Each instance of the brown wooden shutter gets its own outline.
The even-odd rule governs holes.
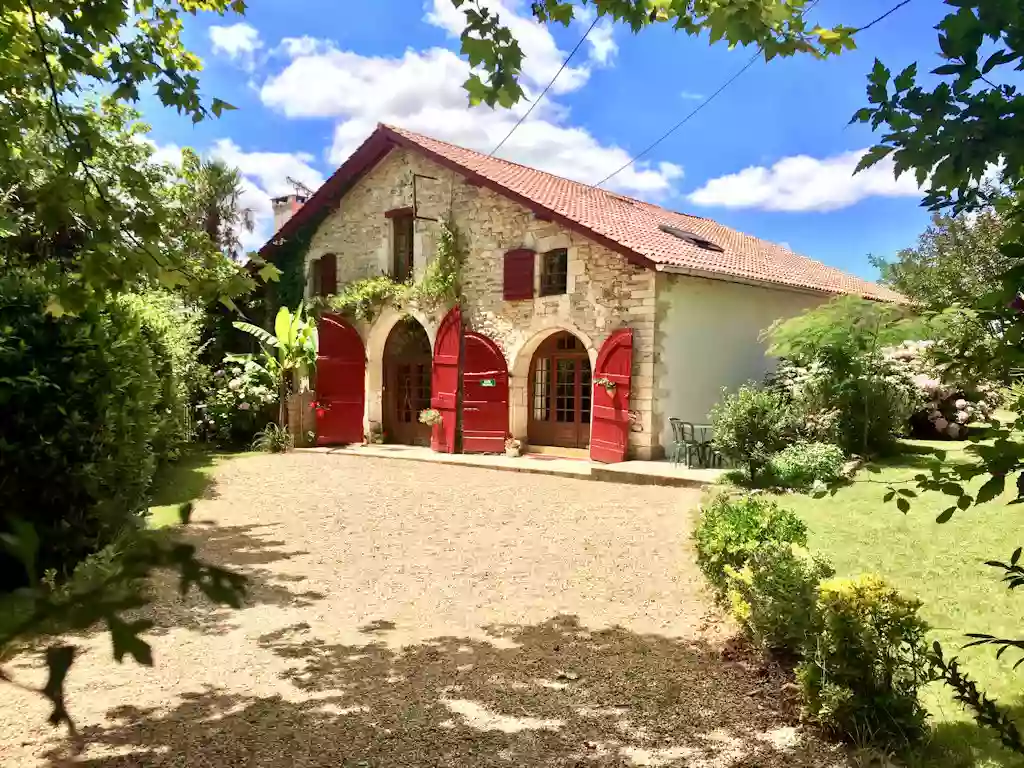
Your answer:
[[[310,295],[314,297],[318,297],[323,295],[322,289],[323,283],[323,264],[322,259],[318,258],[312,261],[310,265],[311,275],[311,284]]]
[[[320,295],[325,296],[334,295],[337,291],[337,258],[335,254],[331,253],[323,255],[319,260],[321,267],[321,290]]]
[[[504,274],[503,297],[507,301],[532,299],[534,295],[534,274],[535,252],[529,249],[519,249],[506,252],[504,256]]]

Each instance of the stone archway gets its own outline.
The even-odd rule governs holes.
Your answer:
[[[426,333],[432,349],[437,331],[437,323],[433,322],[424,314],[417,311],[401,311],[392,307],[383,309],[365,333],[365,341],[367,363],[366,370],[366,426],[367,431],[372,424],[383,425],[385,383],[384,378],[384,357],[385,347],[392,331],[404,318],[411,317],[417,320]]]
[[[382,425],[385,442],[400,444],[430,446],[431,426],[419,422],[419,414],[431,406],[432,362],[432,352],[430,340],[423,326],[414,317],[408,316],[393,325],[385,343],[382,361]]]
[[[564,322],[538,331],[521,343],[510,350],[509,358],[513,361],[510,367],[510,414],[509,429],[512,436],[528,444],[531,406],[530,389],[531,367],[537,352],[544,343],[560,333],[569,333],[578,340],[586,351],[591,370],[596,361],[597,350],[591,337],[573,324]]]

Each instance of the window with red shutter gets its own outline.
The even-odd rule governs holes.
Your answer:
[[[507,301],[532,299],[534,295],[534,273],[535,251],[527,249],[519,249],[506,252],[504,256],[504,271],[503,298]]]

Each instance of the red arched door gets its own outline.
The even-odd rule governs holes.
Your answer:
[[[318,327],[319,345],[316,376],[316,396],[320,406],[317,413],[317,445],[327,445],[362,442],[365,398],[365,350],[361,339],[355,329],[338,315],[324,314],[320,319]]]
[[[495,342],[486,336],[473,332],[466,332],[464,336],[463,357],[462,450],[468,453],[500,453],[504,451],[504,442],[508,434],[509,413],[508,408],[509,378],[505,357]]]
[[[592,460],[607,463],[624,462],[630,432],[629,409],[633,343],[632,330],[627,328],[614,331],[600,349],[594,372],[593,395],[593,422],[590,451]]]
[[[431,406],[441,413],[442,424],[432,426],[431,447],[436,452],[454,453],[456,449],[455,438],[457,433],[459,380],[462,336],[461,310],[456,306],[445,317],[442,321],[435,339],[433,362]]]

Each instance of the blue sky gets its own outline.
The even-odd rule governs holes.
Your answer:
[[[245,18],[205,16],[187,22],[186,43],[204,59],[203,90],[240,108],[197,126],[149,102],[142,105],[161,149],[190,146],[238,165],[246,176],[246,201],[259,215],[259,229],[245,244],[256,247],[270,234],[269,197],[288,192],[287,175],[318,186],[381,120],[484,151],[490,151],[528,105],[510,111],[468,108],[461,86],[469,67],[458,55],[459,14],[448,0],[385,0],[342,4],[334,0],[252,0]],[[873,142],[867,127],[848,125],[849,117],[865,103],[865,77],[876,55],[895,71],[916,60],[923,71],[937,65],[935,25],[946,11],[938,0],[916,0],[858,37],[858,50],[824,62],[805,57],[757,63],[719,97],[634,167],[614,178],[609,187],[684,212],[703,215],[865,277],[876,277],[867,254],[891,255],[914,242],[929,218],[912,179],[894,180],[886,167],[852,177],[859,153]],[[601,22],[545,99],[499,153],[511,159],[593,184],[669,128],[746,63],[752,53],[661,29],[633,33]],[[492,1],[518,36],[526,54],[524,85],[534,95],[545,85],[589,24],[584,18],[567,28],[534,25],[526,0]],[[889,9],[896,0],[821,0],[811,13],[818,23],[862,25]]]

